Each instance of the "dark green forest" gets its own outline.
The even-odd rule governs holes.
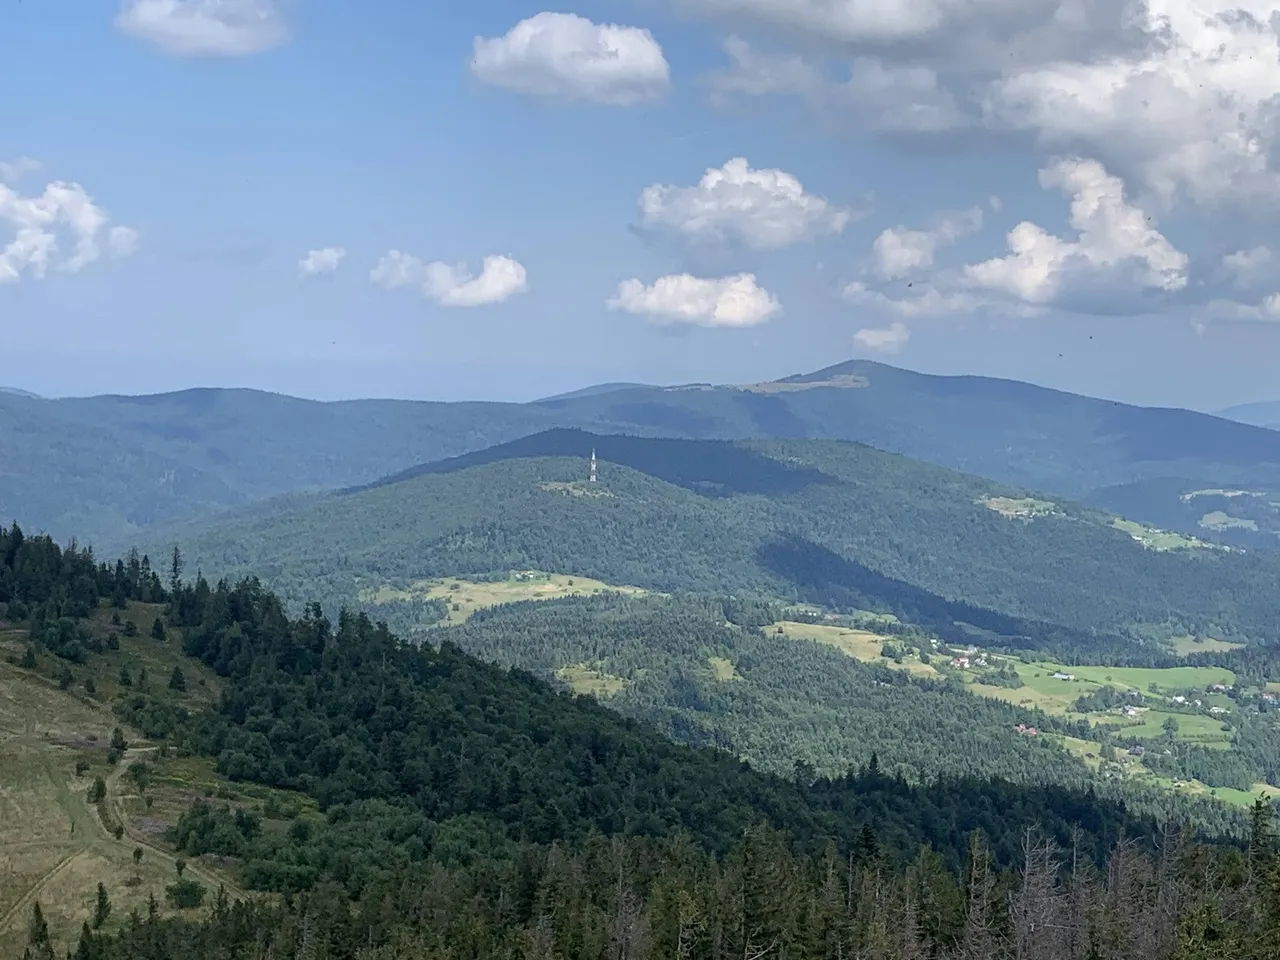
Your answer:
[[[1148,549],[1089,508],[1059,502],[1054,514],[1028,519],[1004,516],[982,504],[991,495],[1018,497],[1024,493],[854,444],[825,441],[716,442],[648,439],[557,431],[419,469],[401,479],[224,523],[182,541],[194,564],[215,575],[260,575],[296,609],[317,595],[326,598],[331,617],[342,602],[354,606],[363,587],[442,576],[482,576],[517,569],[543,569],[669,592],[737,593],[816,603],[832,609],[888,611],[957,642],[976,629],[996,645],[1050,651],[1060,656],[1116,657],[1183,632],[1254,642],[1280,638],[1280,611],[1268,597],[1280,573],[1280,553]],[[599,484],[586,489],[586,459],[594,445],[602,461]]]
[[[1162,827],[1091,791],[952,777],[916,787],[881,769],[877,756],[840,776],[818,777],[801,766],[788,778],[761,773],[722,750],[684,747],[588,698],[559,694],[529,672],[483,663],[451,644],[408,645],[362,614],[343,613],[333,627],[315,605],[297,618],[257,582],[185,582],[176,554],[167,584],[144,559],[111,565],[13,530],[0,535],[0,598],[6,620],[83,616],[84,605],[129,595],[167,604],[166,628],[180,632],[184,649],[227,680],[217,708],[188,714],[142,692],[123,693],[117,709],[170,749],[212,755],[225,777],[300,791],[318,801],[318,817],[198,799],[173,828],[169,840],[186,854],[228,856],[242,884],[276,896],[240,905],[211,890],[208,907],[171,919],[131,915],[117,933],[97,933],[86,923],[75,958],[160,958],[656,957],[951,957],[983,960],[1111,957],[1252,960],[1274,956],[1280,920],[1273,907],[1280,882],[1270,809],[1259,803],[1245,847],[1200,841],[1184,828]],[[26,953],[29,960],[53,959],[37,903]]]
[[[776,635],[760,627],[781,617],[779,610],[722,599],[604,596],[515,603],[478,611],[463,625],[414,632],[414,639],[433,645],[451,642],[483,659],[528,670],[552,682],[562,667],[581,665],[626,684],[606,699],[608,705],[683,742],[724,748],[763,769],[787,775],[799,764],[820,774],[837,774],[877,756],[882,770],[915,783],[980,771],[1015,782],[1083,786],[1097,778],[1052,739],[1019,735],[1019,724],[1106,744],[1114,739],[1105,729],[973,695],[958,678],[925,679],[875,663],[861,663],[826,645]],[[1280,757],[1280,734],[1270,707],[1265,714],[1241,713],[1230,751],[1162,740],[1146,759],[1149,767],[1163,774],[1246,790],[1275,775]],[[1236,828],[1235,814],[1215,801],[1178,796],[1136,784],[1101,782],[1097,788],[1125,797],[1132,806],[1162,818],[1190,818],[1225,832]],[[708,660],[721,657],[735,668],[735,680],[720,680]],[[900,646],[929,643],[908,628],[902,631]],[[1123,702],[1115,695],[1106,703],[1082,704],[1092,709]],[[1222,653],[1210,659],[1230,663],[1232,654]]]

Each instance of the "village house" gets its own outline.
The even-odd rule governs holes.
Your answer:
[[[1053,675],[1053,679],[1068,681],[1075,681],[1075,675],[1061,672],[1055,672]]]

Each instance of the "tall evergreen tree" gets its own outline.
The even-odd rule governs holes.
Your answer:
[[[28,930],[27,945],[23,956],[25,960],[53,960],[54,954],[48,926],[41,907],[38,900],[33,905],[32,914]]]
[[[169,588],[172,594],[176,594],[179,590],[182,584],[181,576],[184,568],[184,562],[179,548],[176,544],[173,549],[171,560]]]
[[[112,907],[104,883],[98,882],[97,889],[93,920],[93,927],[97,929],[101,928],[106,921],[111,912]]]

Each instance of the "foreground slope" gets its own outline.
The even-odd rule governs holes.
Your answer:
[[[881,609],[949,636],[986,632],[1031,649],[1112,649],[1127,641],[1165,641],[1184,634],[1251,641],[1280,637],[1280,616],[1270,598],[1280,571],[1280,555],[1239,553],[1132,525],[1119,530],[1115,518],[1062,501],[1038,500],[978,479],[858,445],[828,441],[687,441],[552,431],[447,461],[428,464],[369,487],[270,508],[181,538],[191,561],[211,575],[258,573],[298,604],[317,593],[336,605],[382,586],[433,577],[500,574],[516,569],[540,569],[663,591],[744,592],[844,609]],[[594,447],[602,461],[598,484],[586,482],[587,458]]]
[[[1205,537],[1246,546],[1277,546],[1280,516],[1235,512],[1232,501],[1199,500],[1182,510],[1181,495],[1224,487],[1269,496],[1280,488],[1280,433],[1184,410],[1147,409],[991,378],[930,376],[858,360],[813,373],[762,384],[676,387],[608,384],[529,404],[368,401],[322,403],[245,390],[193,390],[153,396],[48,400],[0,393],[0,448],[6,452],[6,469],[0,476],[0,513],[64,539],[76,534],[106,549],[129,546],[159,524],[209,517],[221,510],[279,494],[366,483],[424,461],[445,458],[558,426],[686,438],[815,438],[855,440],[999,481],[1077,499],[1124,496],[1129,515]]]
[[[48,690],[48,668],[61,662],[78,676],[108,677],[120,654],[92,628],[113,606],[127,615],[152,610],[162,615],[134,656],[169,658],[178,642],[187,657],[173,664],[220,691],[216,699],[138,685],[96,692],[159,747],[148,778],[132,778],[149,796],[197,757],[215,761],[220,778],[180,814],[164,838],[192,860],[184,877],[200,887],[216,867],[253,890],[291,894],[282,905],[240,910],[215,901],[209,922],[284,935],[342,922],[351,897],[385,912],[383,923],[330,955],[373,959],[353,945],[382,943],[395,916],[439,917],[434,929],[465,938],[459,916],[485,941],[432,955],[504,955],[498,941],[558,904],[557,915],[575,908],[565,858],[578,858],[577,877],[603,869],[619,883],[630,882],[633,864],[689,880],[723,871],[760,888],[759,868],[813,876],[854,867],[889,871],[909,862],[931,897],[954,898],[965,851],[986,848],[967,834],[982,829],[999,864],[1018,863],[1022,832],[1034,826],[1100,861],[1122,835],[1149,840],[1154,827],[1087,793],[966,779],[915,788],[869,767],[842,777],[781,779],[756,772],[724,752],[684,748],[586,698],[559,695],[528,674],[481,663],[446,642],[435,648],[406,645],[362,616],[344,615],[333,626],[314,608],[294,619],[258,584],[162,583],[138,564],[97,567],[88,555],[21,538],[16,530],[0,534],[0,613],[32,655],[4,674],[23,697]],[[188,941],[183,952],[159,951],[175,928],[159,920],[112,919],[128,951],[91,953],[97,935],[82,932],[82,954],[133,957],[206,956]],[[932,926],[941,944],[961,935],[959,913]],[[6,811],[12,827],[41,812],[28,805]],[[392,901],[412,889],[419,908],[400,909]],[[741,938],[727,929],[712,936],[724,945]],[[119,778],[112,778],[105,803],[115,804]],[[92,878],[86,878],[82,903],[92,903]]]

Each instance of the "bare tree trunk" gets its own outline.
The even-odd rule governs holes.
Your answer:
[[[1063,921],[1061,897],[1057,885],[1058,864],[1056,847],[1051,840],[1041,839],[1030,828],[1024,833],[1021,887],[1014,899],[1010,913],[1015,960],[1058,960],[1066,957],[1068,928]]]
[[[1095,870],[1080,848],[1082,836],[1080,827],[1073,828],[1071,866],[1067,897],[1064,941],[1065,947],[1064,955],[1070,960],[1086,960],[1089,948],[1090,921],[1095,912],[1097,904],[1098,886]]]
[[[968,893],[966,915],[962,936],[957,952],[957,960],[992,960],[997,956],[998,944],[994,913],[994,901],[995,879],[992,869],[990,853],[981,835],[976,832],[970,838],[970,860],[968,874]]]
[[[901,945],[900,956],[901,960],[925,960],[926,952],[922,938],[915,892],[907,886],[902,910],[901,931]]]

